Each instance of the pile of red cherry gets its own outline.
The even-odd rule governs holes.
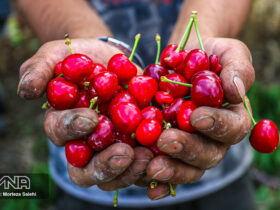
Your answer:
[[[218,108],[223,108],[224,99],[222,85],[219,75],[222,69],[217,55],[208,56],[205,51],[200,49],[184,50],[183,43],[193,23],[197,27],[196,20],[192,19],[180,44],[171,44],[164,49],[159,60],[159,52],[155,63],[146,67],[142,75],[137,75],[137,68],[131,61],[141,35],[136,35],[133,51],[129,58],[123,54],[116,54],[109,60],[107,68],[100,64],[94,62],[85,55],[72,53],[55,66],[55,78],[50,81],[47,87],[47,95],[48,103],[55,109],[60,110],[85,107],[97,109],[99,122],[93,133],[84,139],[69,141],[66,145],[66,156],[69,163],[76,167],[85,167],[92,157],[95,151],[101,151],[116,142],[129,144],[132,148],[138,144],[148,147],[157,155],[163,154],[157,147],[157,140],[164,129],[174,127],[190,133],[197,132],[190,122],[190,117],[193,111],[200,106],[208,106]],[[277,148],[279,141],[278,129],[271,120],[262,120],[256,124],[251,132],[250,141],[253,147],[258,151],[264,153],[271,153]],[[157,42],[159,42],[161,37],[157,36]],[[202,49],[204,45],[200,42]]]

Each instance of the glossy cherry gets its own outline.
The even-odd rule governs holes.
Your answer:
[[[216,73],[217,74],[219,74],[222,69],[222,67],[219,63],[219,57],[216,55],[212,55],[209,57],[210,69],[210,70]]]
[[[143,73],[145,75],[150,76],[158,81],[160,81],[160,77],[163,76],[167,75],[168,74],[168,70],[166,68],[159,64],[151,64],[149,65],[145,68],[145,69]]]
[[[161,80],[159,84],[160,90],[161,90],[171,94],[174,98],[178,98],[183,97],[187,95],[189,90],[189,87],[184,86],[172,83],[167,82],[163,82]],[[174,81],[178,82],[187,83],[186,79],[181,75],[179,74],[170,74],[166,75],[166,78],[171,80]]]
[[[154,144],[155,144],[161,133],[161,125],[158,121],[151,119],[144,119],[139,125],[136,130],[136,138],[138,142],[142,145],[147,146],[151,146]]]
[[[54,108],[58,110],[62,110],[71,108],[76,102],[78,100],[79,92],[77,85],[68,81],[61,77],[53,79],[48,83],[47,88],[47,98],[50,105]]]
[[[136,66],[132,63],[126,55],[122,54],[116,54],[109,60],[107,68],[108,71],[113,72],[116,74],[121,84],[127,84],[131,78],[135,76],[137,74],[137,70]]]
[[[153,106],[150,106],[145,108],[141,111],[142,115],[142,118],[145,119],[152,119],[157,120],[161,125],[163,122],[163,116],[160,110],[157,108]]]
[[[82,54],[71,54],[64,59],[62,65],[62,69],[63,77],[71,82],[79,84],[82,81],[86,80],[87,78],[92,72],[94,64],[92,60],[87,56]]]
[[[182,74],[183,72],[184,66],[184,62],[187,56],[190,51],[188,50],[182,50],[179,52],[182,58],[182,62],[180,62],[180,64],[174,68],[175,72],[178,73]]]
[[[163,110],[162,113],[165,121],[171,123],[171,124],[173,127],[177,127],[177,114],[181,105],[185,102],[185,100],[181,98],[177,98],[179,99],[175,99],[171,105]]]
[[[207,106],[220,108],[223,101],[223,92],[221,84],[218,80],[212,77],[208,76],[202,76],[193,81],[193,86],[191,89],[191,97],[194,103],[198,106]]]
[[[131,103],[137,106],[137,103],[134,97],[127,91],[119,93],[112,99],[112,101],[110,103],[108,110],[108,114],[111,118],[112,117],[113,111],[116,106],[120,103],[122,102],[126,102]]]
[[[74,140],[66,143],[65,148],[65,152],[66,158],[69,163],[75,167],[82,168],[87,165],[90,160],[92,157],[94,152],[93,150],[87,142],[88,141],[82,140]]]
[[[166,92],[162,91],[157,91],[155,95],[155,99],[158,104],[171,104],[174,100],[173,96],[170,94]]]
[[[136,144],[134,137],[133,139],[131,134],[124,134],[117,132],[116,131],[115,136],[114,142],[117,143],[125,143],[129,145],[133,148],[137,145]]]
[[[101,64],[97,63],[95,63],[92,70],[92,73],[87,77],[86,81],[90,81],[99,74],[107,71],[105,67]]]
[[[184,77],[189,81],[190,81],[192,76],[196,73],[203,70],[209,70],[209,61],[208,56],[205,51],[199,49],[195,49],[195,50],[190,51],[185,59],[184,67],[183,72]]]
[[[82,90],[81,90],[79,94],[78,99],[76,103],[73,107],[74,108],[88,108],[90,105],[90,99],[88,91]]]
[[[167,154],[165,153],[160,150],[159,149],[157,146],[157,141],[155,144],[149,147],[155,156],[163,155]]]
[[[192,113],[197,107],[192,101],[185,101],[180,107],[177,114],[177,123],[180,129],[187,132],[192,133],[196,131],[194,127],[192,126],[190,121],[190,117]]]
[[[98,74],[91,82],[89,88],[90,93],[91,91],[91,96],[93,99],[94,92],[92,88],[93,85],[94,90],[95,90],[98,97],[99,102],[106,102],[110,100],[118,89],[118,81],[117,77],[114,73],[110,72],[105,72]]]
[[[134,77],[130,80],[128,87],[128,91],[133,95],[137,102],[137,103],[141,109],[149,105],[153,98],[155,94],[158,89],[158,85],[156,80],[153,78],[149,76],[143,75],[139,75]]]
[[[142,118],[141,113],[141,112],[137,106],[131,103],[125,102],[121,102],[114,108],[112,116],[112,120],[115,127],[116,131],[127,134],[133,133],[136,129]]]
[[[191,79],[191,83],[195,82],[193,81],[202,76],[207,76],[208,78],[208,76],[212,77],[221,83],[221,81],[218,75],[215,73],[211,71],[207,70],[202,70],[204,71],[200,71],[193,75]]]
[[[101,151],[103,150],[112,144],[113,144],[114,138],[114,128],[112,123],[111,120],[107,117],[103,115],[98,115],[98,120],[99,120],[98,124],[95,129],[90,135],[88,138],[88,142],[95,151]]]
[[[177,44],[171,44],[167,46],[163,51],[160,58],[160,62],[164,67],[168,68],[172,68],[176,67],[182,62],[183,62],[181,54],[178,52],[176,50],[178,46]]]
[[[57,77],[61,75],[62,73],[62,62],[64,61],[62,61],[58,62],[55,66],[54,72],[54,76]]]
[[[277,148],[279,144],[279,132],[276,125],[270,120],[266,119],[259,121],[254,127],[251,132],[250,137],[249,136],[250,143],[254,149],[261,153],[270,153],[274,152]]]

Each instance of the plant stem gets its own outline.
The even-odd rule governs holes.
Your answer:
[[[161,47],[161,38],[159,34],[156,34],[157,49],[157,53],[155,63],[156,64],[160,63],[159,62],[160,53]]]
[[[194,22],[195,28],[197,36],[200,46],[200,48],[204,51],[205,51],[202,41],[200,35],[198,27],[197,18],[195,15]]]
[[[74,54],[71,46],[71,41],[69,37],[69,34],[65,34],[65,43],[68,47],[71,54]]]
[[[168,121],[167,123],[164,119],[163,121],[164,125],[164,129],[168,129],[172,127],[172,126]]]
[[[61,74],[56,77],[59,78],[63,76],[63,74]]]
[[[226,103],[222,104],[222,107],[225,107],[229,105],[231,103],[227,102],[224,102]]]
[[[150,188],[153,189],[157,187],[158,183],[158,181],[154,180],[152,180],[150,184]]]
[[[42,105],[42,109],[47,109],[49,104],[49,102],[47,101]]]
[[[255,127],[256,123],[256,122],[253,116],[253,115],[250,110],[246,101],[245,97],[244,96],[243,101],[244,105],[248,113],[249,114],[252,121]]]
[[[168,182],[170,193],[170,194],[174,199],[176,196],[176,194],[171,183],[169,182]]]
[[[185,48],[185,47],[189,39],[189,37],[191,33],[194,21],[194,18],[191,16],[192,23],[188,34],[187,35],[187,36],[183,44],[184,45],[182,45],[180,50],[186,49]]]
[[[115,191],[114,200],[113,198],[113,202],[115,209],[118,205],[118,194],[119,190],[118,189]]]
[[[138,33],[135,37],[135,41],[134,44],[133,49],[129,58],[130,61],[132,61],[133,57],[137,47],[139,41],[141,37],[142,36]]]
[[[161,76],[160,78],[162,82],[167,82],[180,85],[188,87],[192,87],[192,84],[184,83],[171,80],[164,76]]]
[[[184,96],[183,99],[190,99],[191,97],[189,94],[188,96]]]
[[[191,18],[187,27],[184,33],[178,46],[176,50],[176,52],[179,52],[187,36],[187,40],[190,34],[194,19],[193,17],[193,13],[191,17]]]
[[[98,99],[98,97],[95,97],[90,100],[90,104],[89,109],[93,109],[93,108],[96,103]]]

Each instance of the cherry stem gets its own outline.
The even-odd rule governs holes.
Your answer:
[[[190,99],[191,97],[189,94],[188,96],[184,96],[183,99]]]
[[[90,100],[90,104],[89,109],[93,109],[93,108],[96,103],[98,99],[98,97],[95,97]]]
[[[200,46],[200,48],[204,51],[205,51],[202,41],[200,35],[198,27],[197,18],[196,14],[194,18],[194,23],[197,36]]]
[[[49,105],[49,102],[47,101],[42,105],[42,109],[47,109]]]
[[[154,180],[152,180],[150,184],[150,188],[153,189],[157,187],[158,183],[158,181]]]
[[[176,194],[171,183],[169,182],[168,182],[170,193],[170,194],[174,199],[176,196]]]
[[[118,206],[118,194],[119,190],[117,189],[115,192],[114,199],[113,200],[113,204],[115,208]]]
[[[63,76],[63,74],[61,74],[56,77],[59,78]]]
[[[184,33],[178,46],[175,51],[178,52],[179,52],[184,42],[185,41],[186,44],[187,41],[184,40],[187,39],[185,38],[189,39],[188,38],[190,34],[194,19],[193,14],[192,14],[191,18],[187,27]]]
[[[164,129],[168,129],[172,127],[170,123],[165,121],[164,119],[163,121],[164,125]]]
[[[161,76],[160,78],[162,82],[167,82],[180,85],[188,87],[192,87],[192,84],[184,83],[171,80],[164,76]]]
[[[132,139],[135,139],[136,138],[136,134],[134,133],[132,133],[131,136]]]
[[[226,103],[222,104],[222,107],[225,107],[229,105],[231,103],[227,102],[224,102]]]
[[[161,38],[159,34],[156,34],[157,49],[157,53],[155,63],[156,64],[160,63],[159,62],[160,53],[161,47]]]
[[[189,39],[192,29],[194,21],[194,15],[195,15],[197,14],[193,14],[196,12],[194,10],[193,13],[191,16],[191,20],[189,21],[192,21],[190,28],[189,33],[188,33],[183,45],[182,45],[180,50],[186,49],[185,48],[185,47]]]
[[[134,55],[139,41],[141,37],[140,33],[139,33],[135,36],[135,40],[134,44],[133,49],[130,55],[129,60],[132,61]]]
[[[74,54],[71,46],[71,41],[69,37],[69,34],[65,34],[65,43],[68,47],[71,54]]]
[[[251,111],[250,110],[246,101],[246,97],[244,96],[243,98],[239,88],[237,84],[235,82],[235,85],[238,91],[238,93],[243,102],[244,106],[246,109],[255,127],[256,123],[256,122]]]
[[[84,87],[88,87],[90,84],[90,82],[86,81],[83,83]]]

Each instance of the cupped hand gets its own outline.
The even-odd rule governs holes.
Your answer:
[[[68,163],[68,169],[71,180],[78,185],[84,187],[88,187],[93,185],[97,185],[104,190],[114,190],[120,188],[126,187],[134,183],[144,175],[147,165],[153,157],[152,153],[149,149],[141,147],[133,148],[125,144],[114,144],[103,151],[94,156],[85,168],[76,168]],[[35,55],[26,61],[20,68],[20,81],[18,87],[18,95],[23,98],[28,99],[34,99],[38,98],[44,94],[48,83],[54,76],[54,68],[56,64],[70,54],[68,49],[63,40],[46,43],[40,48]],[[64,146],[70,140],[80,139],[93,132],[98,122],[98,117],[95,111],[85,108],[72,109],[60,111],[50,108],[46,111],[44,126],[46,134],[56,146]],[[112,56],[117,53],[122,53],[118,49],[96,39],[72,39],[72,48],[74,52],[84,54],[91,58],[94,62],[107,66],[107,63]]]
[[[223,67],[222,71],[220,75],[225,98],[230,104],[225,108],[219,109],[208,107],[200,107],[193,111],[191,115],[191,122],[198,132],[194,134],[192,134],[173,128],[164,131],[159,138],[157,145],[160,150],[168,154],[168,156],[159,156],[154,158],[149,164],[147,168],[147,174],[150,179],[154,179],[164,183],[169,182],[173,184],[182,184],[195,182],[199,180],[206,170],[215,167],[224,157],[228,148],[232,145],[241,141],[248,133],[252,124],[250,117],[243,105],[242,100],[244,96],[249,104],[249,102],[245,95],[254,82],[255,76],[250,52],[245,44],[237,40],[222,38],[209,38],[204,40],[204,46],[208,56],[214,54],[220,56],[220,62]],[[160,199],[169,195],[169,189],[167,184],[161,184],[158,188],[154,189],[148,188],[148,196],[152,199]]]

